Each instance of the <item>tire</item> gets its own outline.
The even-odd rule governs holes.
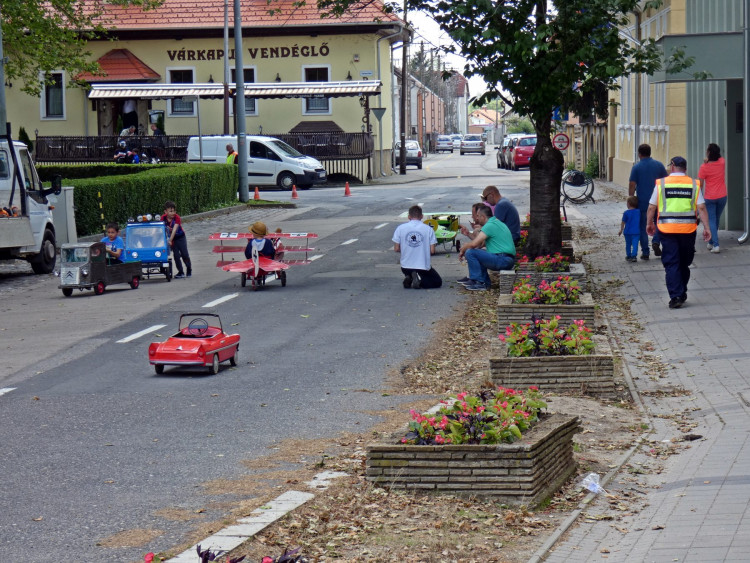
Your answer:
[[[35,274],[48,274],[53,272],[56,262],[56,249],[54,232],[49,229],[45,229],[41,246],[40,252],[28,260]]]
[[[129,283],[131,289],[138,289],[139,285],[140,279],[138,276],[134,276],[130,282]]]
[[[307,190],[311,189],[312,185],[313,184],[307,184],[305,185],[301,185],[297,187],[301,190]]]
[[[241,276],[241,287],[246,287],[247,281],[247,275],[246,273],[242,273]]]
[[[277,184],[281,190],[291,191],[293,187],[296,183],[296,176],[288,172],[283,172],[278,175],[277,180]]]
[[[460,153],[461,157],[462,156],[465,154],[462,150]]]
[[[230,365],[234,367],[238,366],[238,348],[236,348],[234,355],[229,359]]]
[[[452,155],[454,151],[451,149],[450,152]]]
[[[163,269],[162,272],[165,276],[167,282],[171,282],[172,278],[172,274],[171,265],[170,263],[170,267]]]
[[[501,162],[497,161],[497,168],[500,169],[501,167],[500,163]]]
[[[165,366],[162,364],[154,364],[154,369],[156,374],[159,375],[163,374]]]
[[[69,297],[72,296],[73,290],[72,288],[62,288],[62,293],[65,297]]]
[[[105,291],[105,285],[103,281],[100,281],[93,287],[95,295],[102,295]]]
[[[220,363],[218,354],[217,353],[213,355],[212,365],[208,367],[208,370],[210,374],[215,375],[219,372],[219,369]]]
[[[281,282],[281,286],[284,287],[286,286],[287,280],[286,272],[282,270],[280,273],[279,277]]]
[[[422,168],[422,164],[421,162],[417,164],[417,169],[421,170]]]

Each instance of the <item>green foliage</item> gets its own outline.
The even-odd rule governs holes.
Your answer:
[[[535,131],[534,127],[531,121],[527,118],[512,117],[505,120],[506,126],[506,130],[507,134],[522,133],[529,134],[533,134]]]
[[[29,152],[33,152],[33,144],[28,135],[24,127],[22,125],[19,130],[18,140],[24,143],[28,148]]]
[[[565,165],[565,170],[575,170],[576,166],[575,162],[573,161],[568,161]]]
[[[162,212],[165,200],[171,200],[176,203],[178,214],[185,215],[214,208],[219,204],[235,202],[237,197],[238,174],[236,166],[211,164],[141,165],[121,165],[63,166],[42,166],[40,174],[44,180],[57,173],[64,177],[63,185],[73,185],[76,210],[76,225],[79,235],[93,234],[101,231],[102,223],[113,222],[124,224],[128,218],[139,214]],[[95,171],[103,172],[99,177],[85,177]],[[104,219],[100,218],[99,195],[100,194]]]
[[[156,124],[158,129],[160,129],[166,136],[166,132],[164,122],[164,114],[160,113],[158,116]]]
[[[598,178],[600,174],[600,169],[599,156],[597,152],[592,152],[590,155],[587,163],[584,170],[585,174],[593,178]]]
[[[122,116],[120,113],[117,117],[116,125],[115,126],[115,130],[118,134],[124,129],[124,125],[123,121]]]

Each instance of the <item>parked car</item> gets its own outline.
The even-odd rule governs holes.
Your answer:
[[[440,135],[437,139],[435,151],[438,152],[448,151],[452,153],[454,149],[452,137],[445,135]]]
[[[413,165],[420,169],[422,169],[423,154],[418,141],[406,141],[406,157],[405,161],[406,165]],[[394,151],[394,161],[396,166],[400,165],[400,142],[397,142]]]
[[[512,169],[512,152],[520,137],[512,137],[503,155],[503,161],[505,165],[504,167],[509,170]]]
[[[459,134],[454,134],[450,136],[453,142],[453,148],[456,149],[460,149],[460,145],[463,138],[463,136]]]
[[[517,170],[521,167],[528,167],[530,159],[535,149],[537,139],[536,135],[530,135],[519,138],[513,147],[511,158],[511,170]]]
[[[507,163],[509,159],[509,155],[508,151],[512,148],[513,139],[528,135],[524,133],[519,134],[517,133],[512,133],[505,136],[500,146],[496,147],[498,151],[496,155],[497,164],[497,168],[507,169],[508,167]]]
[[[460,146],[460,154],[463,155],[472,152],[477,152],[485,156],[485,143],[480,134],[466,134],[462,140]]]

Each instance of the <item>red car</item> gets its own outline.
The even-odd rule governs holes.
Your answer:
[[[513,149],[511,160],[513,170],[517,170],[521,167],[528,167],[530,159],[535,149],[537,139],[536,134],[519,138]]]
[[[238,334],[224,334],[219,316],[214,314],[202,313],[188,313],[180,316],[179,331],[162,343],[151,343],[148,352],[150,364],[154,366],[156,374],[162,374],[166,365],[189,366],[197,366],[208,367],[209,373],[214,374],[218,373],[220,363],[228,360],[232,366],[236,366],[238,361],[238,351],[240,338]]]

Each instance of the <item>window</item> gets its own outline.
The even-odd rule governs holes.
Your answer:
[[[303,114],[331,114],[330,98],[326,97],[317,97],[315,98],[307,98],[303,99]],[[304,82],[329,82],[329,67],[303,67],[303,76]]]
[[[46,79],[42,78],[44,82],[40,103],[41,103],[41,119],[65,119],[65,90],[64,85],[63,72],[49,72]]]
[[[251,98],[245,97],[245,115],[257,115],[256,106],[256,100]],[[251,84],[255,82],[255,68],[243,68],[243,78],[244,84]],[[236,83],[236,69],[232,68],[231,71],[231,82]],[[230,115],[234,115],[234,100],[230,100]]]
[[[170,116],[195,116],[194,102],[190,101],[184,101],[178,98],[170,100]],[[189,84],[194,83],[194,73],[193,69],[170,69],[168,72],[169,83],[176,84]]]

